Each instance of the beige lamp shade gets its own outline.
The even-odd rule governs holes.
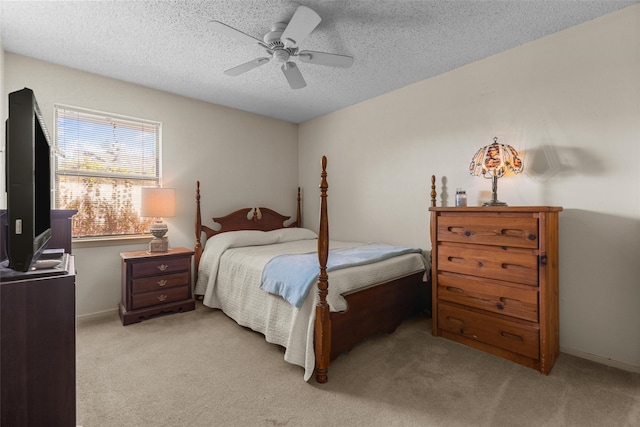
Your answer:
[[[152,217],[156,218],[154,222],[150,227],[149,231],[154,237],[149,244],[149,252],[166,252],[168,249],[168,242],[165,236],[168,230],[167,224],[162,221],[162,218],[171,217],[175,216],[175,189],[172,188],[146,187],[141,188],[141,216],[146,217]]]
[[[171,188],[149,187],[143,187],[141,190],[141,216],[145,217],[166,218],[175,216],[176,203],[175,202],[175,189]]]

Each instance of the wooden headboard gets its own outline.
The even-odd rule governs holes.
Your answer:
[[[220,228],[217,230],[202,224],[200,200],[200,181],[197,181],[196,196],[196,213],[195,234],[196,240],[194,261],[195,259],[195,280],[197,281],[198,268],[203,249],[201,238],[203,232],[207,239],[217,234],[233,231],[248,230],[269,231],[284,228],[294,228],[302,226],[301,209],[301,196],[300,187],[298,187],[297,196],[296,220],[290,224],[286,225],[284,224],[291,219],[291,216],[286,216],[266,207],[246,208],[240,209],[222,217],[213,217],[212,220],[216,223],[220,224]]]

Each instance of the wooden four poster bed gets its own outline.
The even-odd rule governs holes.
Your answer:
[[[327,159],[323,155],[320,189],[320,222],[318,235],[302,227],[300,190],[298,188],[296,221],[286,224],[292,218],[265,207],[240,209],[225,216],[212,218],[221,227],[217,230],[202,224],[200,204],[200,181],[197,182],[196,198],[195,249],[196,294],[207,306],[220,309],[239,324],[262,333],[268,341],[285,347],[285,361],[305,367],[305,381],[315,369],[317,383],[327,383],[329,362],[365,339],[376,334],[393,332],[402,321],[420,308],[430,290],[426,281],[429,276],[428,260],[420,253],[408,253],[395,258],[376,262],[374,266],[357,266],[331,272],[333,293],[329,293],[329,278],[327,267],[330,246],[341,248],[338,242],[329,241],[329,224],[327,214]],[[255,283],[248,290],[244,283],[255,280],[256,272],[239,273],[234,263],[254,264],[251,268],[261,271],[267,255],[261,254],[257,261],[244,259],[249,248],[241,247],[246,243],[253,250],[266,251],[279,246],[295,245],[294,253],[304,253],[310,242],[314,252],[317,239],[317,292],[310,291],[300,308],[294,307],[281,297],[256,288]],[[296,234],[307,242],[288,242],[290,233]],[[432,179],[431,203],[435,206],[435,186]],[[206,250],[202,243],[202,233],[206,236]],[[232,285],[224,285],[224,281],[237,282]],[[306,249],[300,249],[297,245],[303,243]],[[227,263],[230,273],[224,273]],[[247,240],[258,236],[258,241]]]

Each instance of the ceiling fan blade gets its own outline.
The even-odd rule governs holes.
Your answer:
[[[289,84],[292,89],[298,89],[303,88],[307,85],[297,65],[293,62],[285,62],[281,68]]]
[[[350,56],[328,53],[304,50],[299,52],[298,55],[299,59],[304,62],[318,65],[322,65],[335,67],[348,68],[354,63],[354,58]]]
[[[216,31],[220,33],[235,39],[246,44],[252,45],[257,44],[261,46],[266,47],[264,42],[254,37],[242,32],[219,21],[214,20],[212,23],[212,28]]]
[[[298,44],[310,34],[317,26],[321,22],[321,17],[316,12],[309,8],[301,5],[296,10],[290,21],[280,37],[286,48],[293,47]]]
[[[261,57],[263,58],[258,58],[248,62],[224,71],[224,74],[231,76],[237,76],[267,63],[269,62],[270,58],[266,57]]]

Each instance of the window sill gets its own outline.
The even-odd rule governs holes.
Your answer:
[[[72,238],[72,248],[84,248],[99,247],[114,246],[131,245],[146,244],[154,237],[150,234],[144,234],[142,235],[112,236],[98,237],[82,237]]]

